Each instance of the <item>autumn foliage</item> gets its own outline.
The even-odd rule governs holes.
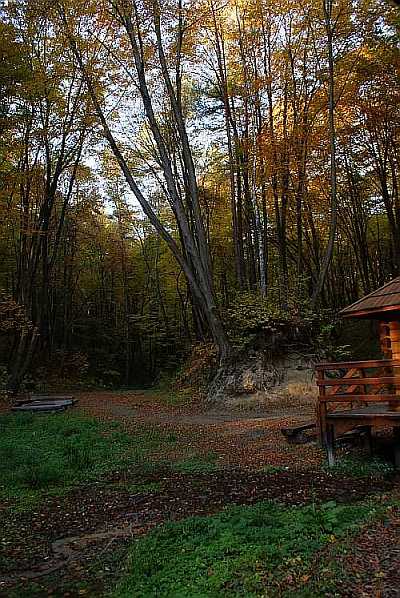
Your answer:
[[[318,319],[321,312],[330,313],[400,273],[399,112],[397,9],[387,2],[336,0],[289,2],[191,0],[148,3],[144,0],[30,2],[22,0],[1,11],[0,118],[0,364],[8,369],[8,386],[18,388],[39,365],[78,374],[86,384],[118,385],[148,382],[157,378],[161,371],[174,372],[193,346],[216,346],[216,364],[229,360],[238,346],[251,346],[251,322],[264,322],[264,334],[270,334],[283,321],[293,328]]]

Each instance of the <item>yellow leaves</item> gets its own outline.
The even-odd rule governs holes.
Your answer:
[[[332,544],[337,542],[337,539],[335,535],[334,534],[330,534],[328,538],[328,542]]]
[[[287,558],[284,559],[284,563],[287,565],[291,566],[295,566],[301,564],[302,562],[302,557],[298,556],[295,557]]]

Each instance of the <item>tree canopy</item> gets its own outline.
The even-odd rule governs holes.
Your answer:
[[[8,386],[19,387],[34,370],[37,378],[51,371],[81,373],[94,383],[129,384],[155,379],[163,369],[174,369],[194,342],[213,343],[222,363],[251,338],[257,327],[269,331],[274,320],[298,326],[322,313],[330,314],[400,273],[399,124],[400,120],[398,8],[381,0],[302,0],[294,5],[288,1],[242,0],[89,0],[84,3],[71,0],[22,0],[5,6],[1,11],[0,92],[0,361]]]

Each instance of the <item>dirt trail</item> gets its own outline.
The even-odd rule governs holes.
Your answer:
[[[136,417],[156,422],[172,422],[176,424],[201,425],[212,425],[227,422],[260,422],[288,418],[313,419],[314,415],[313,405],[285,408],[273,406],[269,409],[252,409],[247,412],[223,408],[219,409],[209,408],[203,403],[190,403],[186,405],[177,406],[162,404],[158,396],[139,392],[114,393],[105,391],[100,393],[81,393],[75,396],[79,399],[79,409],[97,416],[101,415],[123,419],[131,417]]]
[[[134,392],[118,393],[103,392],[99,393],[83,393],[77,396],[79,400],[77,410],[102,419],[119,420],[130,432],[144,425],[154,425],[179,436],[179,447],[168,453],[168,459],[181,458],[190,453],[203,454],[214,453],[219,466],[259,468],[266,466],[280,466],[301,469],[318,466],[324,457],[323,453],[314,443],[297,446],[288,444],[281,432],[281,428],[312,421],[314,417],[314,408],[312,404],[295,408],[279,408],[275,405],[269,410],[253,410],[246,412],[206,409],[204,404],[196,403],[180,406],[163,405],[159,396],[146,393]]]

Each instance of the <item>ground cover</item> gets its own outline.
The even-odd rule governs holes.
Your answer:
[[[98,481],[107,472],[126,468],[143,470],[148,462],[147,455],[161,446],[175,442],[175,436],[148,426],[133,435],[127,434],[118,422],[109,422],[107,426],[93,418],[66,413],[62,414],[39,416],[35,414],[8,414],[0,416],[0,453],[2,457],[0,461],[0,497],[13,503],[14,508],[22,508],[25,501],[34,503],[45,491],[57,495],[82,482]]]
[[[399,594],[400,580],[399,562],[400,548],[400,506],[398,494],[384,508],[376,501],[377,511],[373,518],[362,526],[358,531],[351,533],[332,543],[328,543],[326,547],[316,553],[312,559],[309,574],[302,578],[292,579],[292,588],[283,595],[301,598],[321,597],[322,596],[352,598],[356,597],[367,598],[397,598]],[[383,504],[389,498],[383,497]]]
[[[325,469],[322,452],[312,443],[288,445],[278,429],[287,422],[309,417],[301,412],[225,413],[204,409],[198,404],[173,404],[149,393],[90,393],[79,396],[79,408],[60,416],[19,417],[3,414],[0,450],[9,455],[3,468],[0,508],[0,595],[15,598],[26,596],[105,596],[138,589],[141,575],[134,573],[147,566],[143,556],[156,534],[179,560],[169,566],[176,581],[193,575],[185,569],[193,561],[195,568],[210,551],[215,561],[227,562],[224,569],[198,567],[207,591],[213,593],[216,584],[246,595],[270,595],[274,591],[296,596],[322,596],[328,586],[334,595],[345,596],[347,591],[372,587],[390,588],[388,576],[395,563],[396,545],[392,540],[393,555],[378,547],[374,572],[380,575],[369,580],[370,570],[362,571],[358,552],[375,530],[385,530],[386,537],[395,537],[398,521],[390,509],[399,486],[390,466],[379,460],[351,459],[350,454],[333,470]],[[268,553],[261,557],[258,551],[263,541],[283,564],[277,573]],[[179,554],[172,545],[182,535],[179,530],[188,530],[186,553]],[[268,517],[279,523],[281,541],[274,543]],[[235,545],[236,533],[244,550],[224,553],[228,544]],[[161,582],[152,575],[143,597],[155,595],[151,587]],[[237,563],[248,562],[248,574],[237,576]],[[300,524],[297,535],[291,535],[292,521]],[[200,545],[197,530],[204,528],[204,544]],[[257,578],[271,593],[259,590]],[[50,474],[54,468],[63,470],[62,476]],[[24,454],[36,473],[29,473]],[[165,596],[172,595],[164,578]],[[251,561],[253,551],[261,565]],[[253,532],[260,533],[258,546]],[[340,578],[347,582],[338,586]]]
[[[332,501],[318,505],[314,504],[300,507],[285,507],[269,502],[260,502],[250,507],[232,507],[212,517],[190,518],[178,523],[170,523],[138,540],[130,550],[127,575],[113,594],[114,598],[126,598],[155,596],[168,598],[233,596],[280,596],[291,593],[293,585],[305,591],[310,577],[312,558],[328,544],[339,541],[349,533],[354,533],[363,522],[384,512],[383,508],[378,509],[375,504],[339,505]]]

